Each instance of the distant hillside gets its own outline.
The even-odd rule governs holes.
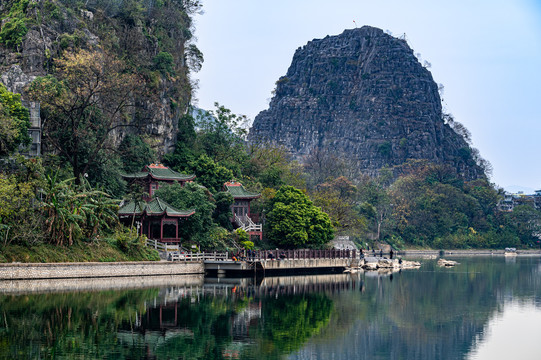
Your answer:
[[[344,159],[349,167],[358,172],[375,176],[380,168],[403,164],[409,159],[426,159],[433,163],[450,165],[458,175],[466,179],[484,177],[483,161],[468,142],[468,131],[450,117],[443,114],[437,85],[428,70],[420,64],[405,40],[395,38],[376,28],[366,26],[358,29],[347,30],[337,36],[329,36],[311,41],[296,51],[287,73],[277,81],[274,95],[268,108],[257,115],[248,136],[251,142],[269,142],[285,146],[295,158],[305,163],[316,155]]]

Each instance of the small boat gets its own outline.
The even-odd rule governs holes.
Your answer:
[[[507,256],[515,256],[517,255],[516,248],[505,248],[505,252],[504,255]]]

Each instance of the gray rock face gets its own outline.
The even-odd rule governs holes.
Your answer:
[[[19,65],[12,65],[8,70],[0,75],[0,82],[2,82],[10,92],[17,93],[22,93],[23,89],[33,81],[36,77],[25,74],[22,70]]]
[[[0,44],[0,81],[7,87],[9,91],[22,94],[26,101],[24,90],[37,76],[44,76],[51,73],[53,68],[53,58],[58,58],[64,50],[93,49],[100,47],[107,47],[106,41],[98,36],[99,26],[109,26],[123,48],[136,49],[141,59],[148,59],[149,64],[158,51],[155,36],[146,36],[140,26],[123,24],[119,19],[105,16],[102,10],[95,12],[84,10],[69,14],[65,7],[60,7],[60,14],[41,24],[28,23],[29,28],[18,50],[8,48]],[[191,95],[188,76],[185,74],[179,79],[158,75],[157,82],[148,96],[135,100],[136,106],[129,121],[129,127],[122,127],[110,133],[110,139],[117,147],[127,134],[137,134],[145,137],[159,155],[173,151],[175,145],[179,118],[185,111]],[[179,53],[183,54],[185,39],[179,36],[176,40],[180,49]],[[32,19],[37,18],[38,7],[28,10],[27,16]],[[0,0],[0,13],[7,11]],[[69,40],[62,46],[62,39]],[[181,68],[187,68],[182,63]]]
[[[339,35],[314,40],[296,51],[287,74],[278,80],[276,90],[268,109],[258,114],[250,131],[249,140],[253,142],[268,142],[285,146],[301,162],[315,150],[341,157],[363,174],[376,175],[380,167],[398,165],[410,159],[426,159],[435,163],[447,163],[456,169],[457,173],[468,179],[476,178],[483,175],[483,171],[472,160],[467,143],[444,122],[438,88],[429,71],[421,65],[406,42],[386,34],[380,29],[366,26],[358,29],[348,30]]]

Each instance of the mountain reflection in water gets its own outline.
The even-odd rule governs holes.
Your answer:
[[[461,264],[453,268],[438,268],[433,260],[424,260],[421,269],[389,273],[367,273],[240,279],[216,278],[193,283],[171,282],[165,287],[128,290],[11,295],[0,295],[0,359],[22,358],[179,359],[444,359],[485,359],[491,352],[493,341],[501,342],[501,331],[493,325],[497,319],[506,318],[506,324],[516,324],[505,315],[509,303],[525,305],[541,314],[541,265],[538,257],[519,257],[511,262],[501,257],[459,258]],[[540,358],[541,352],[532,355],[536,347],[530,347],[522,355],[519,348],[514,351],[523,358]],[[522,329],[504,332],[508,336],[519,334]]]

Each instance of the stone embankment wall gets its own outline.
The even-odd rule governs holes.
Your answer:
[[[174,286],[177,287],[203,287],[204,279],[204,274],[184,275],[139,276],[121,277],[91,278],[46,279],[18,280],[0,280],[0,294],[17,295],[35,293],[47,293],[79,291],[127,290],[132,289],[164,287]]]
[[[22,263],[0,264],[0,280],[39,279],[58,279],[81,278],[117,277],[140,276],[174,275],[189,274],[204,274],[204,266],[202,262],[185,263],[179,262],[133,262],[111,263],[49,263],[45,264],[31,263]]]

